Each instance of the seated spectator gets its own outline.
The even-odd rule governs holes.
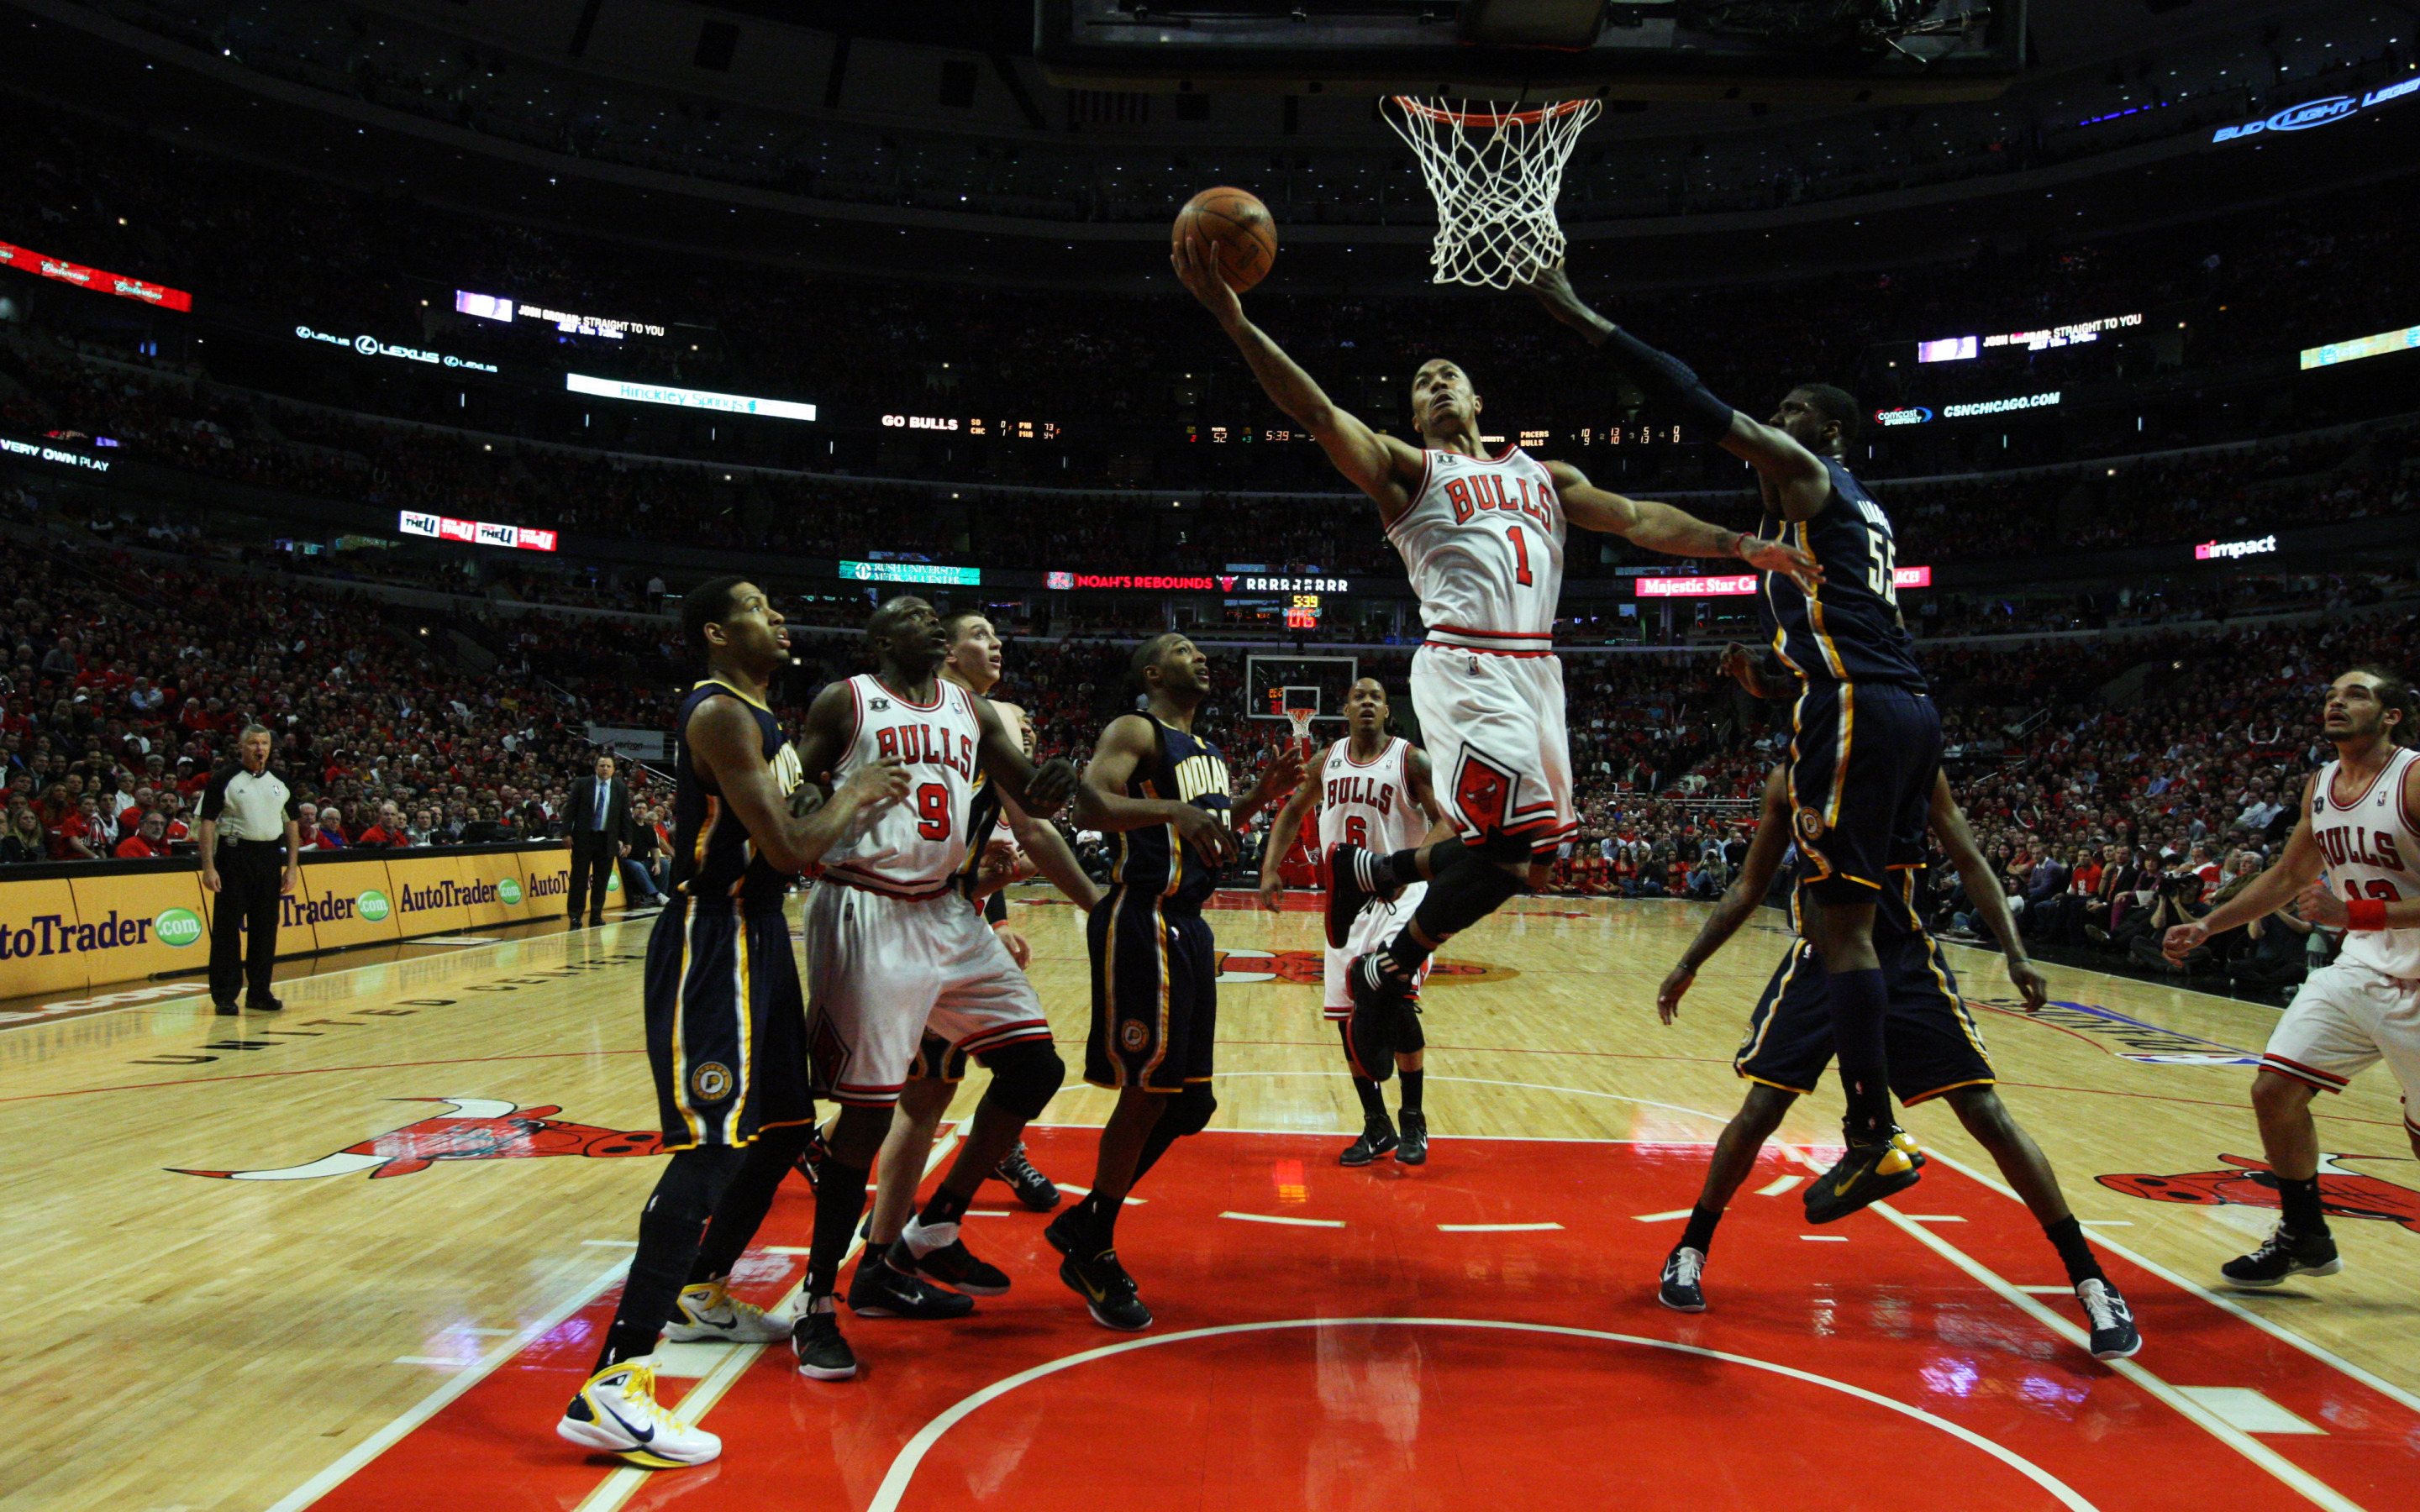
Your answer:
[[[85,860],[101,858],[109,853],[101,843],[98,821],[98,800],[86,794],[74,810],[67,813],[49,829],[51,858],[54,860]]]
[[[147,859],[166,856],[171,853],[164,836],[164,820],[155,811],[146,813],[140,821],[138,829],[118,842],[113,853],[118,859]]]
[[[400,810],[396,805],[389,803],[382,806],[375,821],[361,830],[352,842],[356,848],[396,848],[412,843],[408,834]]]
[[[50,860],[48,841],[39,819],[31,806],[15,809],[10,815],[8,827],[0,836],[0,864],[28,864]]]
[[[2307,973],[2309,958],[2308,944],[2314,934],[2314,927],[2300,917],[2299,899],[2274,914],[2251,921],[2243,927],[2250,948],[2226,965],[2232,988],[2273,989],[2299,986]]]

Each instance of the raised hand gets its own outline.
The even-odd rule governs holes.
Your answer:
[[[1303,775],[1306,753],[1290,739],[1280,747],[1278,753],[1262,771],[1256,780],[1252,795],[1258,806],[1280,802],[1298,786]]]
[[[1810,554],[1792,547],[1749,535],[1743,538],[1740,545],[1741,560],[1761,571],[1779,572],[1789,577],[1804,591],[1812,594],[1824,579],[1821,566]]]
[[[1224,326],[1242,319],[1240,301],[1233,288],[1226,283],[1218,262],[1215,248],[1199,235],[1186,237],[1171,247],[1171,261],[1179,279],[1193,295]]]

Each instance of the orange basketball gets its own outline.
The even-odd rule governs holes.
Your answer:
[[[1222,186],[1204,190],[1187,202],[1172,226],[1172,242],[1181,244],[1188,234],[1200,236],[1213,243],[1224,280],[1238,293],[1250,289],[1269,272],[1278,245],[1273,218],[1260,199],[1245,190]]]

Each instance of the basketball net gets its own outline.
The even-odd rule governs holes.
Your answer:
[[[1312,750],[1312,723],[1317,712],[1314,708],[1295,708],[1289,707],[1284,712],[1293,728],[1295,740],[1302,755],[1308,758]]]
[[[1481,101],[1453,101],[1396,96],[1385,116],[1389,125],[1414,150],[1439,213],[1432,257],[1434,282],[1508,288],[1528,283],[1543,270],[1561,263],[1566,241],[1554,210],[1565,166],[1580,134],[1602,110],[1595,99],[1562,100],[1529,109],[1511,109]]]

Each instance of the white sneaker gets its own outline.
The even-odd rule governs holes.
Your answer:
[[[654,1360],[647,1356],[622,1361],[598,1372],[584,1382],[555,1427],[559,1437],[582,1447],[618,1456],[630,1463],[647,1468],[676,1468],[704,1463],[719,1457],[721,1445],[718,1436],[681,1421],[654,1399]]]
[[[762,1308],[729,1295],[722,1282],[694,1284],[684,1288],[676,1300],[675,1318],[663,1331],[666,1341],[679,1343],[710,1340],[757,1344],[785,1341],[790,1337],[790,1322],[770,1319]]]

